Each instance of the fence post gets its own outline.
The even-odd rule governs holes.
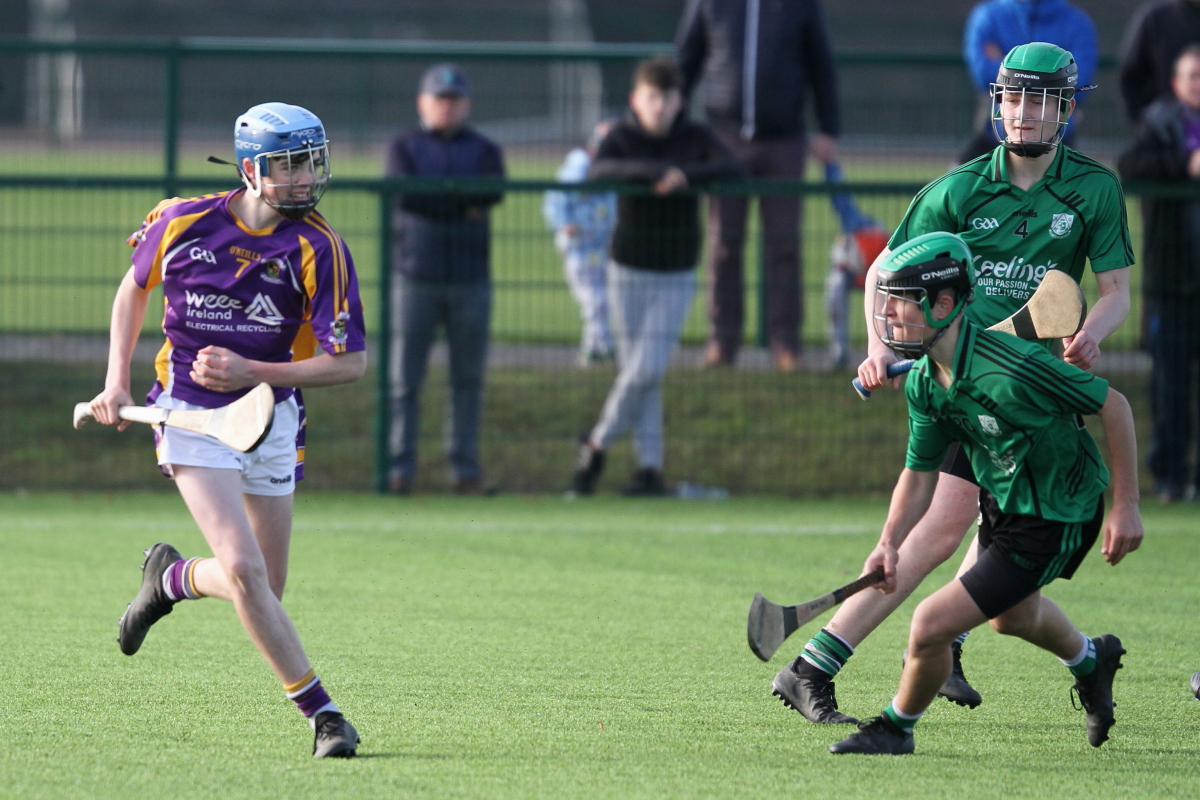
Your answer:
[[[178,158],[179,104],[178,99],[179,93],[181,49],[177,41],[172,41],[167,48],[165,57],[164,82],[164,119],[163,124],[164,194],[167,198],[178,196]]]
[[[391,217],[392,195],[388,189],[382,188],[379,195],[379,296],[377,332],[376,336],[377,394],[375,491],[384,494],[387,490],[390,467],[391,398],[390,375],[391,324],[392,240]]]
[[[757,294],[758,320],[756,342],[759,347],[767,347],[769,343],[768,324],[767,272],[766,245],[766,236],[761,214],[761,195],[756,202],[758,231],[757,241],[758,257],[758,289]]]

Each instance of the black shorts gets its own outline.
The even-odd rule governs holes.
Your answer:
[[[1010,609],[1056,578],[1070,579],[1098,537],[1104,519],[1104,499],[1102,493],[1096,501],[1096,511],[1092,519],[1086,522],[1068,523],[1045,520],[1038,517],[1001,512],[995,499],[986,490],[980,489],[980,503],[982,518],[978,534],[979,552],[976,564],[960,577],[963,586],[987,618],[992,619]]]
[[[958,441],[951,443],[939,468],[939,472],[949,474],[978,486],[969,457]]]

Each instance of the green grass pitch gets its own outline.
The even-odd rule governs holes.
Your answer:
[[[1200,704],[1189,695],[1188,676],[1200,666],[1195,511],[1146,507],[1147,545],[1114,570],[1093,553],[1074,580],[1049,589],[1087,633],[1118,632],[1130,652],[1116,682],[1117,720],[1112,740],[1098,751],[1086,744],[1083,714],[1070,708],[1068,672],[1050,655],[982,629],[968,641],[966,670],[985,702],[973,712],[939,701],[917,728],[917,754],[902,758],[832,757],[824,749],[847,729],[811,726],[768,694],[770,679],[817,625],[797,633],[770,665],[758,662],[745,647],[745,611],[754,590],[785,602],[809,599],[854,577],[884,518],[882,501],[804,502],[752,499],[716,503],[585,501],[523,495],[474,500],[397,499],[301,492],[286,601],[321,676],[364,735],[358,760],[312,762],[309,731],[241,629],[230,607],[214,600],[184,604],[152,631],[141,653],[126,659],[115,646],[116,620],[138,585],[141,548],[165,538],[189,554],[204,553],[202,540],[177,497],[159,494],[0,494],[4,560],[0,575],[0,670],[7,744],[0,759],[0,795],[24,798],[549,797],[1139,797],[1192,795],[1200,777]],[[856,715],[875,715],[895,691],[911,602],[864,644],[837,681],[843,710]],[[921,595],[952,578],[947,564],[926,583]]]

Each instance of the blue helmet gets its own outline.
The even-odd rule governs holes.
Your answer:
[[[277,102],[255,105],[236,119],[233,144],[239,172],[251,195],[262,199],[283,216],[295,220],[301,219],[315,208],[326,188],[331,174],[327,139],[323,125],[318,117],[303,107]],[[255,165],[254,174],[247,174],[241,164],[247,157]],[[271,185],[275,190],[269,195],[263,195],[264,185]]]

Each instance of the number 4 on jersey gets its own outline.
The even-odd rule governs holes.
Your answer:
[[[1014,235],[1017,235],[1024,239],[1029,235],[1028,226],[1028,220],[1023,219],[1014,232]]]

